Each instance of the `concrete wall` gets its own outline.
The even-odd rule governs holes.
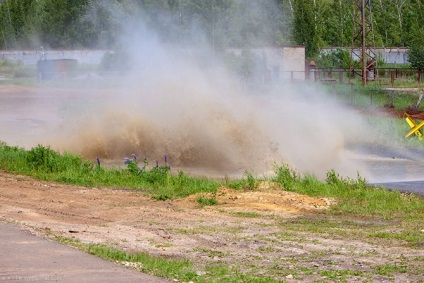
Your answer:
[[[407,48],[401,47],[383,48],[377,47],[372,49],[379,58],[383,59],[386,64],[397,64],[401,65],[410,64],[409,59],[408,53],[409,49]],[[320,51],[324,53],[329,53],[338,49],[338,48],[333,47],[335,48],[324,48]],[[349,50],[350,52],[350,48],[340,48],[342,49]],[[354,59],[359,60],[359,57]]]
[[[46,59],[74,59],[78,60],[78,64],[84,64],[95,65],[100,63],[106,53],[110,51],[106,50],[59,50],[51,51],[47,50],[44,53]],[[6,51],[2,50],[4,51],[0,51],[0,60],[7,60],[12,62],[21,63],[25,65],[36,65],[37,61],[44,55],[42,50],[33,51],[35,50],[20,50]]]

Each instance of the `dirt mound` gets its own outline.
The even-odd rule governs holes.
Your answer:
[[[312,197],[292,192],[284,191],[278,188],[278,184],[270,182],[262,182],[256,191],[247,190],[241,191],[225,187],[219,188],[216,194],[210,194],[192,195],[184,199],[176,201],[177,205],[183,208],[192,208],[199,206],[198,197],[209,198],[215,197],[217,201],[217,205],[207,207],[207,209],[214,210],[220,210],[238,212],[254,212],[262,214],[301,214],[310,213],[316,211],[327,209],[336,202],[332,199],[319,197]]]

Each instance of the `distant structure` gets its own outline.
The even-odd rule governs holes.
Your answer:
[[[376,47],[374,48],[370,48],[373,53],[377,55],[378,61],[382,61],[386,64],[391,65],[406,65],[410,64],[408,52],[409,52],[409,48],[403,47]],[[328,54],[335,51],[340,49],[350,51],[350,48],[342,47],[329,47],[320,49],[322,54]],[[358,61],[362,58],[358,55],[352,54],[352,59]]]
[[[366,85],[368,80],[374,80],[377,73],[375,71],[377,67],[377,60],[375,52],[375,44],[372,20],[372,9],[370,0],[354,0],[354,14],[351,54],[351,60],[350,67],[351,73],[356,73],[362,77],[362,85]],[[354,60],[354,58],[359,58],[359,61]]]
[[[304,81],[306,68],[305,67],[305,46],[287,46],[285,47],[276,47],[254,48],[249,49],[231,48],[226,50],[227,54],[231,54],[240,57],[245,53],[249,53],[253,58],[256,63],[256,72],[255,77],[256,81],[261,80],[265,83],[283,81],[283,80],[300,81]]]
[[[0,61],[4,60],[29,66],[33,65],[32,66],[36,65],[38,60],[42,58],[55,59],[76,59],[80,64],[89,65],[99,65],[103,58],[106,53],[111,52],[110,50],[0,50]]]
[[[77,70],[78,61],[75,59],[41,59],[37,61],[37,76],[38,80],[49,80],[61,78],[67,78],[73,76]]]

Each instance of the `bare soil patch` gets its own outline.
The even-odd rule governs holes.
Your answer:
[[[291,192],[284,191],[278,188],[276,184],[269,182],[262,182],[257,190],[253,191],[240,191],[224,187],[218,189],[216,194],[204,194],[203,197],[215,197],[218,202],[218,206],[211,206],[206,209],[211,210],[217,210],[229,212],[253,212],[265,215],[280,215],[289,216],[302,214],[327,209],[335,202],[333,199],[312,197]],[[193,195],[186,198],[174,201],[179,207],[190,208],[200,207],[197,201],[197,195]]]
[[[216,194],[218,205],[200,208],[194,196],[176,200],[156,201],[139,191],[122,189],[90,188],[38,181],[24,176],[16,176],[0,171],[0,219],[15,222],[42,236],[61,236],[78,240],[87,243],[103,243],[128,251],[144,251],[156,256],[189,259],[198,266],[200,275],[203,266],[221,264],[237,267],[244,272],[269,276],[290,282],[310,282],[324,278],[322,271],[335,270],[348,270],[355,271],[360,282],[371,276],[374,282],[384,282],[391,278],[395,282],[418,282],[423,272],[423,262],[415,259],[423,258],[424,252],[422,248],[361,238],[355,228],[349,236],[341,225],[341,234],[296,230],[297,221],[312,221],[323,218],[321,211],[329,208],[333,200],[322,198],[316,198],[279,190],[271,183],[263,183],[257,191],[237,191],[222,187]],[[412,263],[413,271],[397,274],[393,277],[376,274],[373,269],[377,266],[405,262]],[[374,224],[361,220],[365,229]]]

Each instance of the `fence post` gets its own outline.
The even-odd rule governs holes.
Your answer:
[[[308,79],[311,80],[312,80],[312,76],[311,73],[315,74],[314,75],[314,79],[315,79],[316,65],[314,61],[310,61],[309,63],[308,74]]]
[[[391,80],[391,84],[393,88],[394,84],[395,75],[394,71],[392,71],[390,72]]]
[[[394,109],[394,102],[395,92],[396,91],[392,90],[391,98],[392,102],[391,104]]]

